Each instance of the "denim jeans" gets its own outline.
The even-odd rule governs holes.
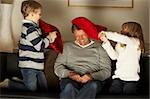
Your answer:
[[[47,91],[47,83],[44,72],[42,70],[38,70],[32,69],[26,68],[28,69],[21,69],[21,71],[23,78],[23,83],[14,81],[10,81],[9,84],[9,89],[15,89],[29,91],[36,91],[39,85],[40,90],[45,91]]]
[[[118,79],[113,79],[112,84],[109,90],[110,93],[113,94],[137,94],[138,90],[138,81],[124,81],[117,78]]]
[[[63,78],[65,79],[61,79],[60,83],[60,87],[61,91],[60,96],[61,99],[95,99],[97,93],[102,89],[103,83],[100,81],[96,81],[94,80],[89,82],[85,84],[82,84],[72,80],[68,78]]]

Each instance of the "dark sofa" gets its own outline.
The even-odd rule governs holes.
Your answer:
[[[27,92],[15,90],[0,89],[0,97],[3,98],[22,98],[27,97],[31,99],[32,98],[41,98],[41,97],[46,99],[53,98],[59,98],[59,92],[60,94],[59,85],[59,81],[58,77],[54,74],[54,71],[53,66],[57,57],[58,54],[56,53],[52,50],[46,50],[45,53],[45,70],[46,78],[48,83],[49,91],[47,92]],[[141,79],[140,78],[139,93],[136,95],[112,95],[108,93],[108,89],[111,83],[111,78],[107,79],[106,82],[105,86],[101,93],[98,94],[97,97],[98,98],[102,99],[109,98],[109,99],[114,98],[124,98],[122,99],[129,98],[136,98],[141,99],[141,98],[145,99],[149,99],[149,67],[150,57],[146,56],[143,56],[140,61],[141,67],[141,71],[140,75]],[[8,78],[10,79],[15,76],[21,78],[22,80],[22,77],[18,67],[17,68],[18,62],[17,51],[13,53],[0,52],[0,81],[5,80],[3,79]],[[112,71],[114,71],[115,67],[115,61],[112,61]]]

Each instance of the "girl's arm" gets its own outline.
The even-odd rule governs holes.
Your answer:
[[[107,38],[105,33],[102,32],[98,35],[99,37],[103,42],[102,46],[106,51],[109,56],[112,60],[116,60],[118,56],[118,53],[115,51]]]
[[[119,42],[124,44],[128,44],[131,43],[131,39],[127,36],[120,34],[116,32],[102,32],[100,33],[104,33],[108,39],[114,41]]]
[[[102,46],[106,51],[109,56],[112,60],[117,60],[118,54],[114,49],[110,43],[109,41],[105,41],[107,42],[103,42]]]

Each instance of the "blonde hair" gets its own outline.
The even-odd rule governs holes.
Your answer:
[[[30,12],[35,12],[35,14],[37,9],[42,9],[42,8],[41,4],[33,0],[25,0],[27,1],[23,1],[21,7],[21,13],[22,13],[24,18],[28,16]]]
[[[143,35],[142,28],[140,24],[135,22],[127,22],[122,24],[122,29],[121,33],[130,37],[134,37],[138,39],[139,39],[140,43],[140,45],[139,46],[143,54],[144,52],[145,47],[144,44],[144,40]]]

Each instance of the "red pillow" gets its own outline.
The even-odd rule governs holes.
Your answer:
[[[62,38],[61,39],[61,34],[58,29],[54,26],[45,22],[44,21],[40,19],[39,24],[40,27],[42,31],[42,34],[45,38],[48,34],[49,36],[49,32],[57,31],[57,37],[53,43],[50,43],[49,48],[51,48],[55,51],[59,53],[60,51],[62,54],[63,49]]]
[[[78,17],[72,20],[72,24],[73,24],[77,26],[81,29],[85,31],[89,37],[96,40],[100,40],[98,37],[98,33],[101,31],[105,31],[108,29],[106,27],[99,25],[97,25],[91,22],[91,21],[84,17]]]

